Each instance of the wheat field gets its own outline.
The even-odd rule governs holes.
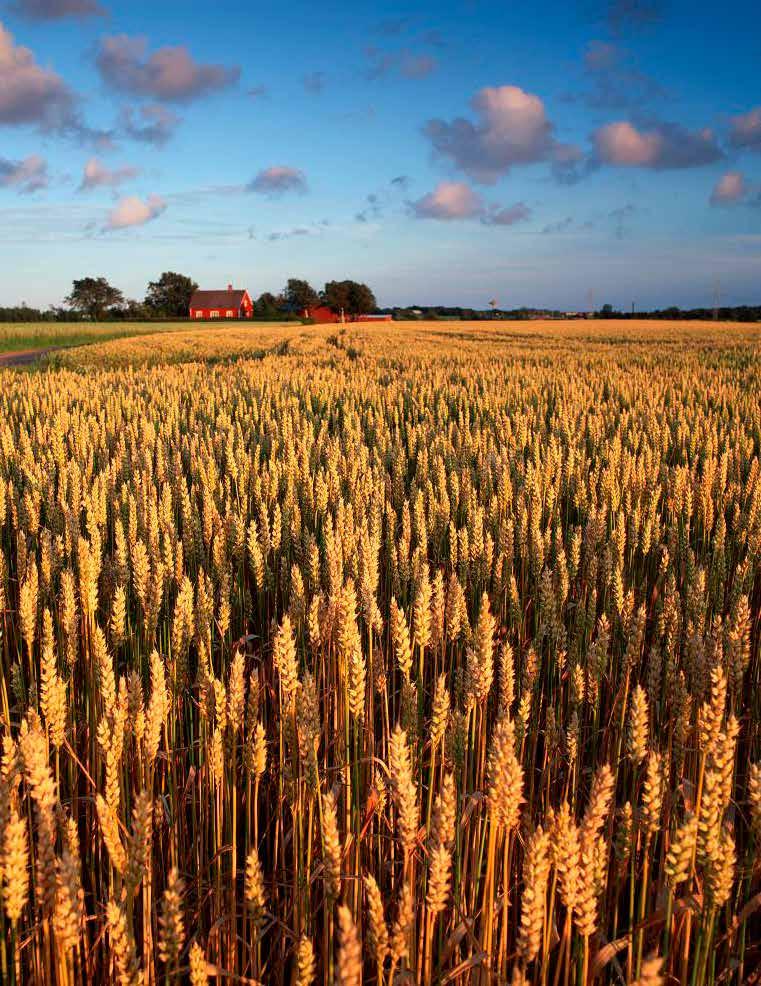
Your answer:
[[[40,372],[0,371],[0,736],[0,980],[16,984],[327,984],[530,983],[540,986],[753,983],[761,976],[761,340],[754,326],[524,322],[202,329],[121,339],[68,351]]]

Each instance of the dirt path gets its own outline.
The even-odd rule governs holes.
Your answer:
[[[52,352],[56,351],[65,347],[58,346],[36,349],[15,351],[0,353],[0,368],[28,365]]]

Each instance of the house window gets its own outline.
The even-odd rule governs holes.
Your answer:
[[[226,313],[226,317],[229,318],[233,318],[235,314],[233,310],[227,310]]]
[[[195,310],[194,315],[196,319],[200,319],[203,318],[203,312],[204,311],[196,309],[198,310]]]
[[[213,319],[215,318],[219,318],[220,314],[219,310],[211,310],[209,313],[209,317]]]

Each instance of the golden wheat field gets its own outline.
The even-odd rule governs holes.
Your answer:
[[[0,801],[0,980],[16,984],[271,984],[341,986],[449,983],[555,986],[755,983],[761,975],[761,336],[755,326],[618,322],[441,324],[200,328],[112,341],[63,352],[38,371],[0,370],[0,654],[2,658]]]

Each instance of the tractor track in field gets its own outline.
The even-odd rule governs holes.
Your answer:
[[[53,352],[58,351],[68,347],[62,346],[50,346],[37,349],[33,349],[4,352],[0,352],[0,368],[16,367],[29,365],[33,363],[37,360]]]

